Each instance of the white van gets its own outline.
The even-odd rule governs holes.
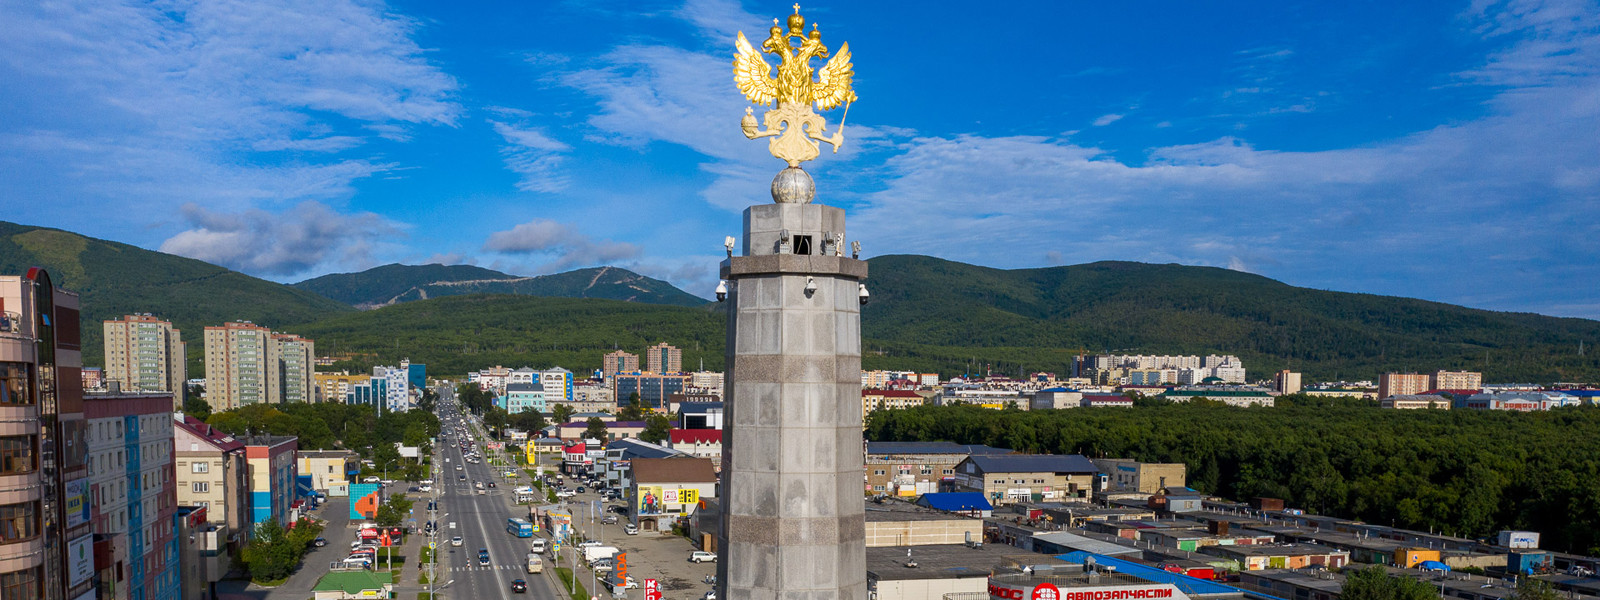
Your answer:
[[[545,539],[541,538],[536,538],[531,542],[530,551],[537,554],[543,554],[546,550],[547,544]]]

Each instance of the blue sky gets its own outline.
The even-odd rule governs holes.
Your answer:
[[[845,207],[866,256],[912,252],[1007,269],[1115,259],[1229,267],[1315,288],[1416,297],[1486,308],[1600,319],[1600,2],[1471,0],[1451,2],[1017,2],[900,2],[807,4],[802,10],[831,46],[850,42],[857,76],[844,151],[808,164],[823,202]],[[0,115],[0,196],[6,220],[57,227],[197,258],[283,282],[392,262],[467,262],[523,275],[605,264],[625,266],[709,296],[724,235],[737,235],[743,207],[768,200],[768,182],[783,164],[737,130],[746,103],[730,81],[734,31],[757,36],[791,4],[700,0],[596,3],[319,0],[0,3]]]

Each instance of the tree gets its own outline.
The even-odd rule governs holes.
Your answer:
[[[417,406],[418,409],[430,413],[434,412],[437,400],[439,396],[438,392],[431,388],[425,387],[421,389],[421,394]]]
[[[372,459],[374,462],[374,468],[381,470],[397,470],[400,466],[402,458],[399,452],[392,443],[380,443],[373,448]]]
[[[211,415],[211,409],[210,404],[196,395],[192,395],[183,401],[183,411],[186,415],[197,419],[201,421],[206,421]]]
[[[260,582],[274,581],[286,578],[290,575],[304,550],[304,546],[295,547],[284,527],[274,519],[269,519],[257,525],[249,544],[241,552],[241,561],[253,580]]]
[[[1561,596],[1549,582],[1531,577],[1520,578],[1512,600],[1561,600]]]
[[[535,436],[548,425],[542,413],[530,410],[515,414],[510,416],[509,421],[510,426],[518,430],[530,432],[530,437]]]
[[[665,415],[657,414],[652,414],[646,420],[647,425],[640,435],[640,439],[647,442],[654,443],[658,443],[669,438],[671,427],[671,423]]]
[[[1439,593],[1430,583],[1409,577],[1391,577],[1382,566],[1374,565],[1350,574],[1343,585],[1340,600],[1436,600]],[[1529,600],[1547,600],[1545,599],[1525,599]]]
[[[583,436],[587,439],[594,439],[600,441],[602,444],[608,440],[608,429],[604,422],[598,417],[590,417],[587,422],[587,428]]]
[[[379,526],[388,527],[398,526],[410,513],[413,503],[402,494],[393,494],[388,501],[384,502],[376,511],[375,520]]]
[[[553,418],[556,424],[564,424],[569,422],[575,411],[569,404],[556,403],[552,409]]]
[[[508,415],[506,411],[497,407],[491,406],[484,411],[483,421],[485,428],[498,437],[500,431],[507,425]]]
[[[618,412],[618,421],[638,421],[643,420],[646,412],[644,407],[637,392],[631,392],[623,408]]]

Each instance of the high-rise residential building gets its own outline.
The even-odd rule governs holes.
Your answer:
[[[683,373],[681,350],[664,342],[646,349],[646,372],[661,374],[674,373]]]
[[[539,382],[543,389],[546,399],[552,401],[565,401],[569,402],[574,400],[574,378],[572,372],[559,367],[556,367],[539,372]]]
[[[1436,390],[1470,390],[1477,391],[1482,389],[1482,373],[1461,371],[1457,372],[1441,370],[1433,374],[1430,381],[1431,389]]]
[[[206,400],[215,412],[259,403],[309,402],[315,399],[314,378],[314,342],[296,335],[276,333],[267,328],[243,320],[205,329]]]
[[[105,380],[119,382],[122,392],[165,392],[173,394],[175,403],[181,408],[186,377],[186,343],[182,341],[181,332],[169,322],[146,313],[125,316],[120,319],[103,321]]]
[[[607,381],[612,381],[616,373],[628,373],[641,371],[638,356],[624,351],[617,350],[604,355],[602,361],[602,376]]]
[[[208,522],[219,528],[221,541],[229,554],[236,553],[248,539],[251,531],[248,470],[243,442],[193,417],[174,414],[174,434],[177,496],[180,505],[205,508]]]
[[[173,395],[169,393],[148,394],[115,392],[87,395],[84,400],[90,472],[89,493],[93,531],[101,541],[109,541],[110,552],[105,563],[96,565],[102,580],[100,600],[178,600],[182,592],[175,517],[178,504],[174,470]]]
[[[1383,399],[1395,395],[1417,395],[1429,390],[1431,382],[1429,374],[1413,374],[1387,373],[1380,376],[1378,399]]]
[[[278,333],[272,335],[269,347],[269,356],[272,360],[275,373],[268,373],[268,392],[274,403],[299,403],[312,402],[314,398],[314,370],[315,354],[313,341],[296,335]]]
[[[690,382],[691,376],[683,374],[659,374],[647,373],[621,373],[614,378],[614,396],[619,407],[626,406],[632,394],[638,394],[643,405],[647,408],[662,410],[667,409],[669,396],[683,392],[686,385]]]
[[[48,272],[35,268],[20,276],[0,276],[0,598],[11,599],[73,600],[95,596],[99,583],[94,558],[111,543],[95,543],[90,516],[88,450],[81,383],[81,333],[79,296],[55,287]]]
[[[1302,388],[1301,381],[1302,377],[1301,373],[1293,372],[1286,370],[1281,370],[1274,375],[1274,387],[1277,392],[1281,394],[1294,394],[1299,392]]]

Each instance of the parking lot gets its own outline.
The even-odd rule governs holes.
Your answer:
[[[713,587],[703,579],[716,574],[716,563],[694,563],[687,560],[697,548],[687,538],[654,532],[642,532],[636,535],[625,535],[623,526],[628,523],[627,517],[620,515],[616,524],[603,524],[600,519],[613,507],[623,506],[623,501],[600,502],[591,522],[590,510],[601,497],[591,491],[566,499],[573,512],[574,529],[577,534],[617,548],[626,554],[628,574],[642,587],[645,579],[656,579],[663,593],[663,600],[696,600]],[[559,566],[571,566],[578,555],[569,547],[563,547]],[[590,577],[588,569],[580,569],[580,577]],[[642,597],[642,591],[636,590],[629,597]],[[574,485],[569,477],[568,486]]]

